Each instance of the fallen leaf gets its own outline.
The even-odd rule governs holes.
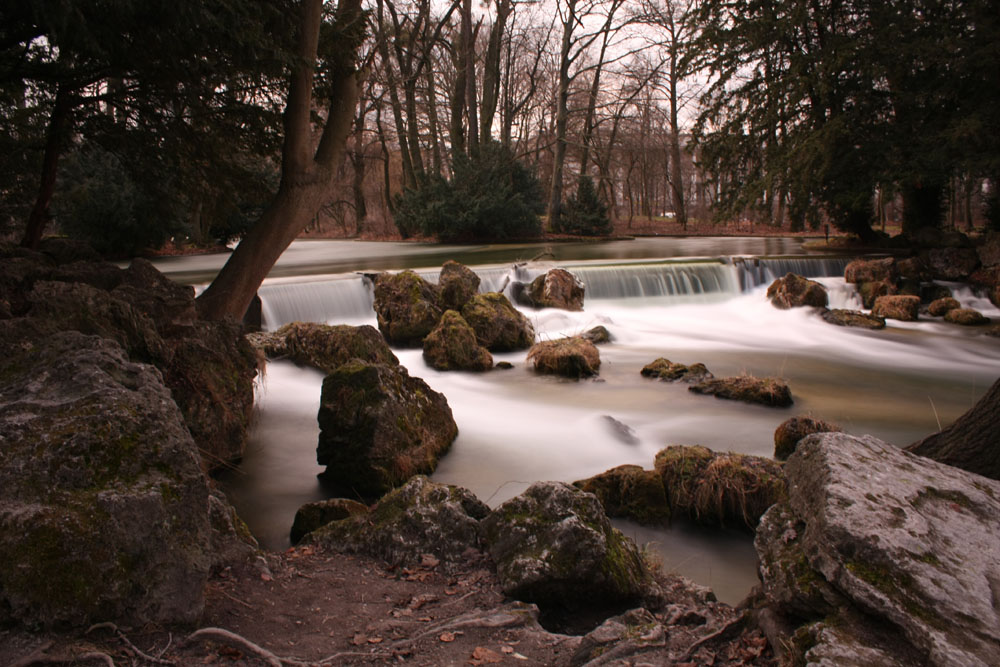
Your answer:
[[[423,554],[421,557],[421,566],[428,568],[432,568],[436,567],[440,564],[440,560],[431,554]]]
[[[496,652],[488,648],[477,646],[472,653],[472,659],[480,664],[487,663],[498,663],[502,661],[502,656]]]
[[[352,643],[356,646],[364,644],[367,640],[366,636],[360,633],[358,633],[353,636]]]
[[[366,640],[370,644],[377,644],[382,642],[384,638],[378,637],[371,637]]]
[[[501,652],[505,654],[510,654],[514,653],[514,649],[510,646],[501,646]]]
[[[422,617],[417,620],[420,622],[429,622],[433,620],[431,617]]]
[[[440,642],[453,642],[455,639],[455,634],[450,632],[443,632],[439,637]]]
[[[272,577],[269,573],[265,572],[261,573],[260,577],[263,581],[268,582],[272,581]]]

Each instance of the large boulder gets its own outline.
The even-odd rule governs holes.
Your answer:
[[[876,299],[872,308],[872,316],[903,321],[917,321],[919,312],[920,300],[919,296],[905,295],[891,295],[887,296],[880,296]]]
[[[474,330],[481,345],[493,352],[511,351],[530,348],[534,341],[534,329],[526,317],[514,307],[504,295],[496,292],[476,294],[462,309],[461,314],[466,321]]]
[[[435,326],[443,313],[439,289],[412,271],[407,270],[396,274],[381,273],[375,278],[374,305],[379,329],[390,344],[404,346],[419,346],[424,338]]]
[[[210,566],[209,486],[200,466],[197,450],[181,414],[155,367],[129,361],[121,346],[110,339],[68,331],[39,336],[39,324],[27,319],[0,321],[0,444],[0,623],[10,620],[42,625],[83,625],[111,620],[126,624],[196,622],[203,605],[203,592]]]
[[[571,273],[561,268],[553,268],[542,275],[538,276],[518,293],[517,300],[524,305],[536,308],[555,308],[572,311],[582,311],[583,307],[585,291],[584,285]]]
[[[774,407],[788,407],[794,403],[788,386],[782,379],[771,377],[758,378],[751,376],[735,376],[731,377],[708,379],[689,387],[689,391],[700,394],[713,395],[717,398],[734,400]]]
[[[789,272],[787,275],[774,281],[767,290],[767,296],[775,307],[782,309],[787,309],[806,306],[821,307],[826,307],[828,303],[828,298],[826,290],[821,284]]]
[[[967,247],[949,247],[945,248],[932,248],[927,252],[926,261],[933,276],[938,279],[951,280],[966,280],[979,266],[979,258],[975,249]]]
[[[875,301],[879,296],[892,295],[898,293],[899,282],[900,278],[895,258],[890,257],[881,259],[861,260],[855,260],[849,263],[845,269],[845,282],[855,284],[865,308],[872,308]]]
[[[486,371],[493,367],[493,357],[487,349],[479,344],[475,332],[456,310],[448,310],[444,314],[437,326],[428,334],[423,343],[423,356],[428,365],[438,370],[455,370]]]
[[[376,497],[405,482],[415,475],[434,472],[440,455],[446,452],[457,435],[458,430],[445,397],[432,389],[420,378],[411,377],[403,366],[372,363],[355,359],[337,368],[324,379],[318,416],[320,431],[317,453],[318,464],[327,466],[323,479],[346,492]]]
[[[643,367],[639,372],[643,376],[670,382],[679,381],[690,383],[698,383],[714,378],[714,376],[703,363],[696,363],[689,366],[671,361],[661,357]]]
[[[524,493],[503,503],[481,522],[489,554],[496,564],[498,577],[505,592],[518,600],[569,609],[624,603],[639,598],[650,575],[634,543],[612,526],[596,496],[559,482],[538,482],[530,486]]]
[[[785,465],[790,487],[788,497],[765,514],[755,541],[766,603],[777,613],[802,625],[794,636],[808,638],[803,642],[785,641],[798,655],[789,656],[793,662],[863,664],[993,665],[1000,654],[1000,631],[995,604],[1000,578],[1000,522],[1000,483],[913,455],[874,438],[825,433],[806,436]],[[772,637],[772,644],[781,646],[779,637]],[[897,657],[882,662],[883,655]]]
[[[530,350],[527,356],[527,362],[532,363],[536,373],[551,374],[574,378],[589,377],[597,374],[600,367],[600,355],[596,345],[584,338],[575,336],[536,343]]]
[[[733,453],[717,453],[705,447],[673,445],[658,452],[655,459],[655,470],[661,477],[674,516],[686,516],[692,520],[706,525],[739,527],[754,530],[763,514],[774,504],[784,498],[786,491],[785,478],[780,465],[771,459]]]
[[[886,325],[884,318],[878,317],[859,311],[847,309],[829,309],[822,311],[821,315],[822,319],[828,323],[840,326],[852,327],[875,330],[884,329]]]
[[[296,512],[290,532],[290,541],[293,545],[297,544],[308,534],[332,522],[347,519],[353,516],[358,516],[367,514],[369,510],[368,506],[353,500],[344,498],[334,498],[307,503],[301,506]]]
[[[474,296],[478,293],[480,282],[479,276],[466,266],[452,260],[448,260],[443,265],[439,275],[438,287],[440,288],[441,303],[444,308],[460,311],[463,306]]]
[[[803,415],[791,418],[780,424],[774,432],[774,458],[780,461],[786,460],[794,451],[799,441],[806,436],[814,433],[833,432],[839,432],[843,430],[838,426],[826,421]]]
[[[281,327],[275,332],[248,335],[248,339],[269,357],[287,358],[299,364],[311,366],[328,374],[351,359],[359,359],[373,363],[392,365],[397,364],[398,360],[389,347],[382,335],[372,326],[329,325],[310,322],[292,322]]]
[[[662,476],[654,470],[646,470],[637,465],[621,465],[587,479],[574,482],[574,486],[597,496],[609,517],[628,518],[644,525],[655,525],[667,523],[670,518],[670,508],[664,487]]]
[[[424,476],[417,476],[401,487],[387,494],[374,505],[370,512],[335,521],[313,531],[307,536],[306,541],[337,551],[352,553],[361,553],[380,558],[394,566],[412,566],[427,562],[426,556],[431,556],[447,569],[460,566],[475,556],[481,545],[480,521],[489,514],[489,508],[466,489],[432,482]]]

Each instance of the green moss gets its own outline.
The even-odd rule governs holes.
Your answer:
[[[932,487],[928,487],[919,493],[917,497],[913,502],[914,507],[919,507],[929,500],[940,500],[955,504],[964,509],[971,509],[973,504],[971,500],[963,493],[956,491],[945,491]]]

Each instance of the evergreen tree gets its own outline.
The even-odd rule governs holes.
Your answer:
[[[593,180],[587,175],[583,175],[579,178],[576,192],[567,200],[563,208],[559,231],[565,233],[586,236],[605,236],[611,234],[613,230],[606,206],[599,198]]]

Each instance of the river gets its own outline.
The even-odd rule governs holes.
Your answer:
[[[608,327],[614,341],[601,347],[601,372],[597,380],[573,381],[536,375],[525,366],[526,351],[493,355],[497,361],[511,361],[515,369],[478,374],[437,372],[425,365],[419,350],[395,350],[402,364],[447,397],[461,432],[432,479],[467,487],[493,507],[539,480],[575,481],[628,462],[651,468],[656,451],[670,444],[701,444],[716,450],[771,456],[775,427],[790,416],[806,414],[839,424],[851,434],[871,434],[902,447],[948,424],[970,407],[1000,375],[1000,345],[994,338],[932,318],[915,323],[891,322],[887,329],[874,332],[830,326],[809,309],[782,311],[771,306],[763,293],[772,280],[790,270],[813,277],[828,286],[832,307],[859,307],[855,292],[841,279],[847,258],[809,256],[799,239],[698,237],[606,242],[478,246],[337,241],[299,241],[286,252],[260,290],[268,329],[296,319],[374,325],[370,287],[359,272],[413,268],[436,281],[436,269],[446,258],[464,262],[480,274],[484,289],[500,287],[509,278],[527,279],[557,265],[569,269],[588,285],[584,312],[525,309],[541,340],[577,333],[599,324]],[[265,547],[283,549],[294,512],[303,503],[322,498],[315,455],[321,373],[285,362],[270,362],[258,389],[258,413],[244,462],[222,481],[238,510]],[[722,601],[737,603],[756,582],[756,558],[748,535],[681,524],[654,530],[616,520],[622,530],[657,553],[665,568],[713,588]],[[658,356],[686,364],[703,361],[715,375],[778,375],[788,380],[796,405],[786,410],[753,406],[691,394],[685,386],[642,379],[638,370]],[[207,282],[225,259],[222,255],[160,259],[160,269],[185,283]],[[952,285],[960,301],[996,318],[1000,311],[962,286]],[[607,415],[632,428],[638,442],[624,443],[608,425]]]

